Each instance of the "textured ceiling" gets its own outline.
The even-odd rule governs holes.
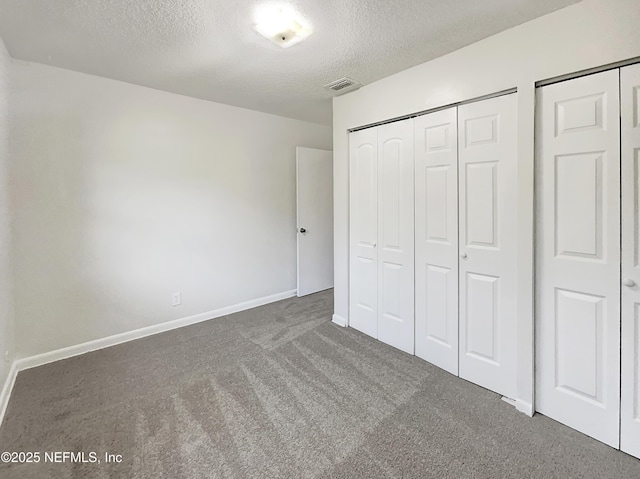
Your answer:
[[[293,7],[314,29],[314,34],[301,43],[284,50],[261,37],[252,29],[257,10],[279,2],[244,0],[0,0],[0,34],[13,57],[115,79],[190,96],[323,124],[331,123],[331,96],[322,86],[345,75],[365,84],[445,54],[486,37],[573,3],[578,0],[295,0],[280,2]]]

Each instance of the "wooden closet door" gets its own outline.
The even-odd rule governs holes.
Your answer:
[[[415,291],[416,322],[415,355],[453,374],[458,375],[458,185],[457,107],[414,118],[415,166],[415,224],[416,234],[415,257]]]
[[[621,68],[621,123],[622,199],[622,346],[620,446],[622,450],[640,458],[640,228],[640,65]]]
[[[372,128],[350,133],[350,266],[349,277],[349,326],[375,338],[378,338],[378,266],[377,244],[378,238],[378,152],[377,128]]]
[[[413,126],[412,119],[381,125],[378,129],[378,301],[378,339],[410,354],[414,354],[414,163]]]
[[[458,107],[459,201],[459,311],[460,317],[459,372],[461,377],[511,398],[516,397],[516,317],[517,209],[517,143],[516,138],[517,104],[515,95],[507,95]]]
[[[540,88],[538,92],[538,185],[536,308],[536,410],[614,447],[619,446],[620,394],[620,137],[619,114],[619,70],[614,70]]]

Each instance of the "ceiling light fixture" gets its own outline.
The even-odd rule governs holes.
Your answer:
[[[266,38],[284,48],[294,45],[312,34],[313,30],[294,14],[290,9],[281,7],[273,9],[265,10],[260,16],[259,20],[254,29]]]

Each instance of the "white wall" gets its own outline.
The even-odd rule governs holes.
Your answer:
[[[9,167],[8,148],[8,116],[9,72],[10,58],[1,39],[0,40],[0,392],[4,385],[14,358],[14,335],[12,267],[10,254],[11,236],[11,218],[8,189],[9,185],[8,172]],[[2,415],[2,400],[0,396],[0,419]]]
[[[541,80],[593,67],[640,56],[640,3],[636,0],[586,0],[496,35],[440,58],[391,76],[334,100],[334,155],[335,315],[348,319],[348,140],[347,129],[516,87],[518,91],[518,162],[519,209],[518,250],[518,393],[519,407],[525,411],[533,402],[533,182],[535,82]]]
[[[331,149],[331,128],[205,101],[13,59],[11,109],[12,198],[16,206],[14,230],[17,356],[21,358],[295,289],[296,285],[295,146]],[[171,307],[173,291],[182,291],[183,306]]]

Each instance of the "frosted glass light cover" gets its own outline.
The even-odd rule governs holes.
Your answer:
[[[261,35],[282,47],[286,48],[299,42],[313,33],[312,29],[302,24],[295,16],[292,12],[282,9],[267,12],[254,28]]]

